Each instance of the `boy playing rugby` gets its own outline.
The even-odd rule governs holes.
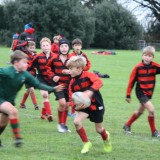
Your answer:
[[[30,86],[26,85],[26,89],[27,89],[23,96],[22,100],[20,104],[20,108],[26,108],[26,107],[25,103],[29,95],[30,95],[32,102],[34,106],[35,110],[38,110],[39,108],[37,104],[36,96],[35,95],[34,88]],[[26,46],[26,52],[23,52],[27,54],[28,58],[28,62],[29,64],[32,63],[33,59],[36,55],[35,50],[35,45],[36,45],[34,41],[29,41]],[[27,69],[35,78],[36,76],[36,69],[34,68],[29,68],[31,69]]]
[[[26,70],[28,65],[27,60],[27,55],[20,51],[15,51],[13,55],[11,57],[11,63],[14,65],[4,68],[0,68],[0,136],[5,129],[8,123],[10,123],[15,140],[14,144],[15,144],[16,147],[20,147],[22,144],[22,140],[20,132],[18,115],[18,111],[15,107],[15,99],[19,90],[20,90],[24,83],[39,89],[48,91],[52,92],[56,90],[56,91],[60,91],[64,88],[61,84],[61,86],[53,87],[48,86],[41,83],[37,80],[29,73]],[[0,147],[2,147],[2,144],[0,139]]]
[[[160,133],[157,131],[155,123],[154,108],[154,107],[150,100],[152,98],[153,90],[154,92],[156,74],[160,74],[160,65],[152,61],[154,59],[155,49],[151,46],[147,46],[147,47],[143,49],[142,58],[142,62],[138,63],[134,68],[131,73],[127,89],[126,96],[126,100],[129,104],[131,101],[131,92],[133,88],[135,83],[136,83],[136,95],[139,101],[140,102],[139,107],[132,115],[123,127],[125,133],[130,134],[131,134],[131,126],[133,122],[137,120],[144,111],[146,108],[148,111],[148,121],[151,131],[152,138],[153,137],[160,137]]]
[[[48,75],[46,71],[46,65],[51,58],[52,58],[54,54],[51,51],[51,40],[45,37],[41,39],[40,44],[42,52],[41,53],[36,55],[32,62],[32,63],[29,68],[36,68],[38,73],[37,76],[38,80],[43,83],[49,85],[51,85],[50,78],[49,80]],[[40,91],[40,92],[43,98],[43,105],[44,105],[41,112],[41,118],[45,120],[52,121],[53,121],[53,117],[52,113],[51,108],[49,97],[49,93],[47,91],[41,90]]]
[[[69,42],[66,38],[62,38],[59,42],[59,54],[55,55],[48,63],[46,69],[47,67],[47,72],[50,77],[55,84],[64,84],[66,88],[63,91],[55,93],[56,99],[57,100],[58,100],[59,105],[57,111],[58,109],[58,131],[62,133],[65,132],[70,132],[66,124],[68,112],[69,97],[68,94],[68,85],[70,80],[70,76],[69,71],[66,65],[68,60],[69,54],[68,56],[69,50]]]
[[[104,149],[106,153],[111,152],[112,148],[112,145],[110,139],[110,135],[108,131],[102,126],[104,112],[105,110],[102,97],[100,91],[99,93],[99,89],[103,86],[101,79],[93,73],[89,72],[83,70],[86,65],[86,61],[84,57],[80,56],[72,56],[67,63],[67,67],[69,68],[70,72],[70,74],[72,78],[69,85],[69,94],[71,98],[72,93],[79,91],[83,92],[85,97],[89,97],[91,100],[91,104],[89,108],[83,108],[81,107],[85,105],[75,106],[75,110],[77,111],[74,121],[75,126],[77,132],[84,144],[83,149],[82,147],[81,153],[83,154],[87,153],[92,146],[92,145],[88,138],[84,128],[83,127],[83,121],[89,117],[90,121],[95,123],[95,127],[97,132],[101,135],[104,145]]]

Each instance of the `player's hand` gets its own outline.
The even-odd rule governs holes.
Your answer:
[[[85,109],[86,108],[85,104],[76,104],[75,107],[76,111],[77,110]]]
[[[93,95],[93,91],[87,90],[83,92],[84,96],[87,97],[91,98]]]
[[[68,74],[69,75],[70,74],[70,70],[69,69],[66,69],[62,70],[63,75],[64,74]]]
[[[54,88],[56,92],[59,92],[65,89],[65,86],[63,85],[59,85],[55,87]]]
[[[126,98],[126,100],[129,104],[131,102],[131,98]]]
[[[59,76],[54,76],[53,79],[54,82],[58,82],[60,78]]]

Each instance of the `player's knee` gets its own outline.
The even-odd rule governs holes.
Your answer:
[[[10,111],[11,112],[9,113],[15,117],[19,116],[18,115],[18,110],[15,108],[14,108]]]
[[[49,98],[48,93],[43,93],[42,95],[43,99],[48,99]]]
[[[74,124],[76,127],[76,128],[80,126],[81,126],[81,121],[78,119],[74,119]]]
[[[154,110],[149,110],[149,116],[154,116]]]
[[[34,91],[34,88],[30,88],[29,91],[31,93],[35,92]]]
[[[102,133],[103,129],[99,127],[96,127],[96,132],[100,134]]]
[[[144,112],[137,112],[137,117],[141,116],[143,113]]]

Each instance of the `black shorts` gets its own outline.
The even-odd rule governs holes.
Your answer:
[[[144,93],[139,89],[136,90],[136,95],[140,103],[143,104],[147,103],[151,98],[152,97],[148,95],[144,95]]]
[[[69,98],[68,91],[69,90],[65,89],[64,90],[59,92],[55,92],[56,100],[58,100],[64,98],[65,98],[66,102],[69,102]]]
[[[81,110],[80,111],[88,114],[89,116],[88,117],[91,122],[98,123],[102,123],[103,121],[103,117],[105,110],[104,106],[102,106],[98,108],[102,108],[99,110],[94,110],[96,111],[91,110],[88,108]]]
[[[28,84],[25,84],[25,88],[28,89],[32,87],[34,87]]]

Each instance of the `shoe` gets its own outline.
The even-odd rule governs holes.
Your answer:
[[[107,130],[106,132],[108,136],[107,140],[104,141],[104,148],[105,152],[110,153],[112,150],[112,146],[110,138],[110,134]]]
[[[90,142],[86,142],[86,144],[85,142],[81,151],[82,154],[84,154],[88,153],[91,147],[92,147],[92,143]]]
[[[47,120],[50,122],[52,122],[54,119],[53,115],[47,115]]]
[[[26,105],[24,104],[20,104],[20,108],[25,109],[26,109]]]
[[[41,119],[45,120],[49,120],[48,119],[47,115],[45,115],[41,114]]]
[[[39,110],[39,106],[36,104],[34,104],[34,106],[35,110]]]
[[[125,132],[125,134],[132,134],[131,129],[131,127],[126,125],[124,125],[123,128]]]
[[[99,73],[99,71],[93,70],[93,73],[98,75]]]
[[[71,130],[69,130],[67,126],[63,124],[58,124],[58,128],[57,126],[58,132],[62,133],[67,132],[69,132],[70,134]]]
[[[110,78],[110,76],[106,74],[100,74],[99,72],[98,76],[101,78]]]
[[[160,133],[156,130],[153,134],[152,132],[152,137],[160,137]]]
[[[2,145],[2,141],[0,139],[0,148],[5,146]]]
[[[23,142],[22,138],[15,138],[15,142],[14,143],[15,147],[22,147]]]

